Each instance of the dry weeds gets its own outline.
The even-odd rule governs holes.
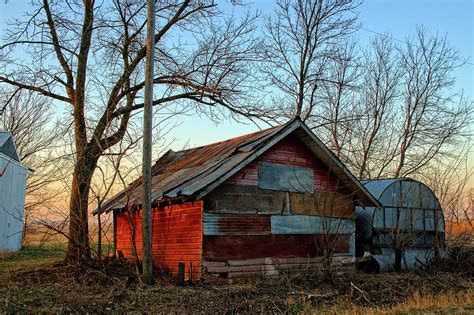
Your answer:
[[[262,280],[234,285],[222,285],[205,284],[183,287],[175,287],[175,280],[164,277],[158,278],[156,285],[148,287],[142,285],[137,278],[136,270],[134,266],[119,260],[112,260],[81,268],[68,266],[62,263],[30,270],[16,271],[0,274],[0,303],[2,312],[47,313],[98,313],[121,312],[140,313],[144,312],[223,313],[335,313],[377,313],[410,312],[423,310],[432,311],[455,311],[474,312],[473,280],[470,276],[462,272],[447,272],[443,271],[376,275],[362,274],[344,275],[325,282],[317,275],[310,277],[287,276],[276,280]]]

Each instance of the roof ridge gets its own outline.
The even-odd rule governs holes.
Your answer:
[[[215,146],[229,141],[233,141],[242,138],[250,138],[255,135],[259,133],[282,127],[288,123],[283,124],[275,126],[264,129],[254,132],[235,137],[230,138],[223,140],[199,146],[193,147],[186,149],[175,151],[172,152],[176,153],[180,153],[188,151],[202,148]]]

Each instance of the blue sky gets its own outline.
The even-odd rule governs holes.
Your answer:
[[[360,21],[363,28],[358,32],[357,37],[362,44],[367,43],[370,38],[376,35],[372,32],[383,33],[389,32],[394,39],[404,40],[415,35],[417,25],[426,27],[432,33],[446,34],[451,43],[459,52],[462,57],[470,59],[471,64],[467,64],[457,69],[456,74],[457,78],[456,89],[463,89],[467,96],[474,97],[474,39],[474,1],[468,0],[367,0],[358,8]],[[238,124],[226,121],[216,126],[211,123],[204,117],[200,118],[194,116],[183,119],[183,124],[175,131],[175,136],[181,140],[190,139],[190,145],[201,145],[256,131],[256,127],[252,124]],[[274,5],[274,0],[252,1],[251,6],[259,9],[262,14],[268,14],[272,12]],[[175,144],[178,149],[181,141]]]
[[[425,26],[430,32],[443,34],[447,34],[448,38],[452,45],[458,49],[462,57],[469,58],[471,64],[467,64],[458,69],[456,73],[457,77],[456,89],[462,89],[473,99],[474,70],[474,1],[468,0],[367,0],[358,8],[360,21],[363,28],[358,32],[357,36],[361,44],[367,43],[370,37],[375,36],[373,32],[384,33],[388,31],[392,37],[401,40],[415,35],[416,25]],[[188,141],[190,146],[206,144],[251,132],[258,130],[253,124],[240,124],[229,121],[224,121],[217,125],[213,124],[205,117],[193,116],[181,118],[182,124],[173,131],[173,136],[178,140],[173,143],[172,148],[179,149]],[[0,0],[0,24],[2,33],[7,19],[17,17],[29,8],[29,0]],[[264,15],[272,12],[274,5],[274,0],[250,1],[250,7],[258,9]]]

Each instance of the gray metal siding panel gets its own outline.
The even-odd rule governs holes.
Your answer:
[[[326,217],[316,216],[297,215],[289,216],[283,216],[273,215],[271,218],[271,228],[272,234],[350,234],[355,233],[355,220],[349,219],[343,219]]]
[[[259,188],[265,189],[309,193],[314,193],[314,170],[310,168],[289,165],[264,162],[259,162]]]

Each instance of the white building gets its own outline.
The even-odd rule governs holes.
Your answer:
[[[15,251],[21,248],[23,230],[24,210],[25,201],[26,183],[28,172],[28,168],[21,163],[11,132],[4,132],[0,131],[0,251]]]

